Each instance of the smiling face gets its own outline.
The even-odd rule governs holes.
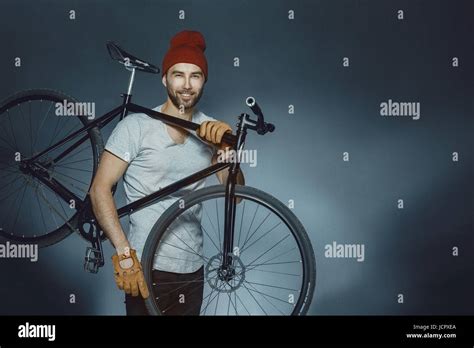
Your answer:
[[[181,106],[183,106],[185,111],[192,109],[197,104],[201,97],[204,89],[205,77],[200,67],[194,64],[188,63],[179,63],[170,67],[162,79],[162,83],[166,87],[169,98],[171,100],[175,107],[181,110]]]

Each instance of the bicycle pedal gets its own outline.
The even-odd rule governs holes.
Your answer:
[[[104,264],[104,260],[102,251],[98,249],[90,247],[86,247],[86,254],[84,264],[84,270],[91,273],[98,273],[99,268],[103,266]]]

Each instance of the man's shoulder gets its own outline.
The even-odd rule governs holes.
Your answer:
[[[133,113],[125,116],[123,120],[120,121],[126,126],[133,127],[142,125],[142,124],[154,119],[148,116],[147,114],[143,113]]]
[[[196,119],[195,117],[196,123],[200,123],[199,124],[205,121],[216,121],[218,120],[211,116],[210,116],[199,110],[196,113]]]

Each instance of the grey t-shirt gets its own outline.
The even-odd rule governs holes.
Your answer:
[[[177,144],[171,139],[164,123],[141,113],[129,115],[119,122],[111,134],[106,144],[105,149],[129,163],[123,179],[127,203],[135,201],[185,177],[209,166],[216,148],[202,141],[194,132],[190,132],[183,144]],[[170,272],[181,273],[193,273],[203,265],[201,254],[203,245],[202,233],[200,221],[201,217],[201,206],[196,205],[185,212],[177,221],[172,223],[166,236],[155,255],[154,264],[154,269]],[[141,259],[144,246],[151,229],[165,210],[177,200],[189,192],[205,187],[205,179],[203,179],[147,207],[133,212],[130,216],[130,226],[128,234],[128,239],[131,245],[137,252],[137,256]],[[204,121],[214,121],[216,120],[195,109],[192,119],[193,122],[200,124]],[[162,104],[153,110],[161,111]]]

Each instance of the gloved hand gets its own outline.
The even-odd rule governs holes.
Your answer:
[[[195,133],[204,140],[216,145],[220,145],[220,148],[223,149],[229,146],[228,144],[224,143],[221,144],[222,136],[223,138],[224,133],[228,132],[232,133],[232,129],[227,123],[219,121],[203,121]]]
[[[120,255],[114,254],[112,257],[115,273],[114,277],[117,284],[118,288],[133,296],[138,296],[139,291],[144,299],[149,298],[149,293],[142,269],[141,265],[136,255],[136,251],[133,249],[126,248],[125,253]]]

